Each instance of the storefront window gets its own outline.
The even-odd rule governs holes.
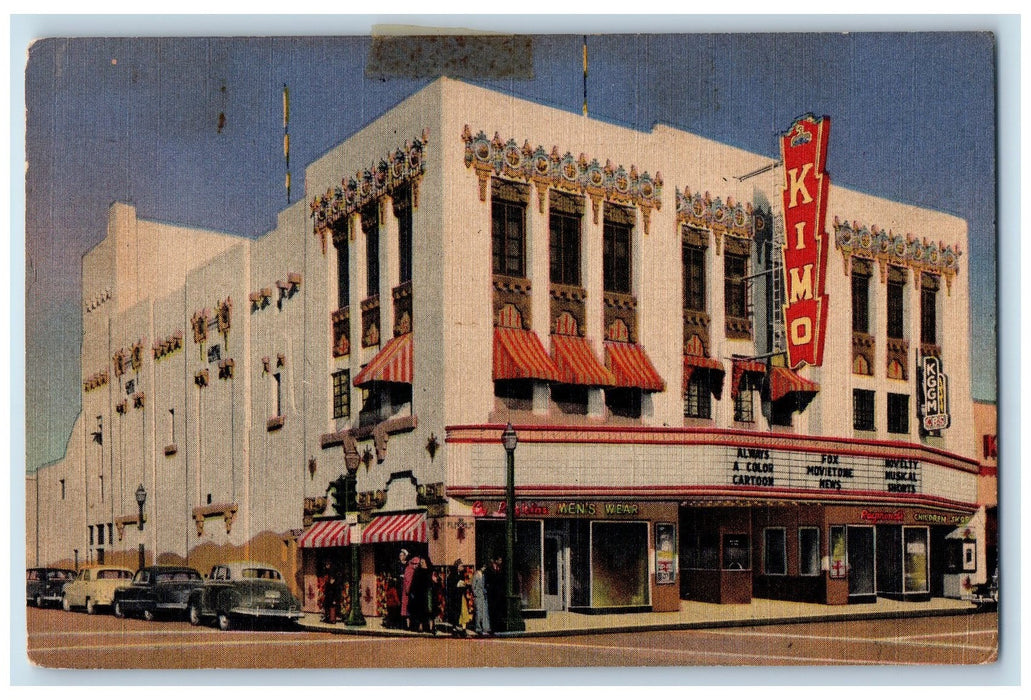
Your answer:
[[[726,570],[750,570],[749,542],[749,538],[747,534],[741,534],[729,533],[723,535],[723,564],[722,568]]]
[[[904,591],[908,593],[928,591],[928,529],[919,527],[904,527]]]
[[[820,574],[820,529],[815,527],[801,527],[799,531],[799,574],[803,576],[815,576]]]
[[[648,550],[648,523],[593,522],[591,536],[592,607],[605,607],[648,605],[649,601]]]
[[[516,520],[515,566],[516,578],[516,587],[522,600],[523,607],[529,609],[538,609],[542,607],[541,594],[542,531],[543,522],[538,520]],[[478,563],[505,556],[505,521],[479,520],[476,527],[476,550]]]

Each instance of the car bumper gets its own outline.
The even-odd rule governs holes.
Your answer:
[[[243,616],[255,618],[264,618],[287,619],[298,620],[303,617],[303,613],[299,610],[281,610],[243,607],[237,607],[230,610],[233,615]]]
[[[168,610],[185,611],[189,605],[185,602],[174,602],[170,603],[166,602],[164,603],[158,603],[154,606],[160,610]]]

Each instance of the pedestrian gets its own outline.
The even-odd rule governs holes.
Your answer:
[[[415,572],[419,567],[420,562],[419,557],[414,556],[407,559],[402,579],[401,594],[401,609],[402,625],[403,629],[409,630],[412,628],[411,613],[411,594],[412,584],[415,576]]]
[[[410,587],[408,609],[411,630],[417,632],[429,631],[429,614],[430,574],[426,558],[412,557],[415,564]]]
[[[400,628],[402,623],[401,610],[401,603],[399,594],[397,580],[393,575],[387,576],[384,598],[384,602],[386,609],[386,615],[384,621],[384,627],[391,628]]]
[[[464,592],[463,571],[463,562],[459,557],[447,573],[447,577],[445,582],[446,588],[445,615],[446,620],[453,629],[458,628],[461,609],[461,597]]]
[[[341,593],[341,586],[339,577],[336,571],[331,569],[328,573],[326,582],[324,588],[323,604],[324,608],[324,621],[330,624],[335,624],[338,613],[338,609]]]
[[[486,591],[490,615],[491,629],[496,630],[503,628],[502,622],[505,614],[507,601],[505,599],[506,594],[503,567],[503,560],[501,556],[496,556],[485,571],[485,577]]]
[[[492,630],[489,609],[486,574],[490,564],[484,563],[473,573],[472,586],[474,601],[474,631],[483,636],[492,635]]]

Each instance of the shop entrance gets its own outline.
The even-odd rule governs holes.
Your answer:
[[[543,567],[544,585],[542,593],[543,609],[550,611],[561,611],[566,609],[568,605],[568,559],[569,553],[568,534],[561,529],[554,529],[546,527],[544,536],[543,557]]]
[[[870,526],[848,526],[846,531],[847,545],[847,555],[849,590],[849,602],[855,603],[876,602],[875,567],[875,541],[874,528]]]

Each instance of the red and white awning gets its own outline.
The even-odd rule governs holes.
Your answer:
[[[351,545],[351,528],[346,520],[317,521],[298,538],[298,547],[303,548],[342,547]]]
[[[606,365],[615,377],[618,387],[639,388],[646,391],[663,391],[665,387],[664,381],[655,369],[643,348],[637,344],[628,342],[604,341]]]
[[[391,339],[373,359],[370,363],[363,368],[355,378],[353,384],[357,387],[362,387],[373,382],[384,382],[408,384],[412,384],[413,368],[413,342],[411,333],[406,333]]]
[[[766,374],[767,368],[766,364],[760,361],[745,359],[734,359],[731,388],[731,394],[732,398],[736,398],[740,392],[741,380],[746,373],[753,374]]]
[[[559,371],[560,383],[601,387],[609,387],[618,385],[615,376],[596,358],[588,341],[583,337],[553,334],[551,338],[554,361]]]
[[[524,379],[536,379],[548,381],[559,381],[559,371],[547,353],[537,335],[532,331],[515,328],[498,327],[494,328],[493,356],[493,380]]]
[[[807,403],[821,389],[818,383],[805,379],[786,367],[773,367],[770,371],[770,401],[777,401],[793,393],[807,395],[807,397],[798,397]]]
[[[397,542],[417,542],[424,543],[428,542],[426,517],[424,512],[415,513],[379,516],[374,518],[364,529],[361,540],[363,544],[371,544]]]
[[[684,367],[683,387],[685,391],[695,370],[704,370],[725,373],[725,369],[723,363],[719,360],[698,355],[685,354],[683,359]]]

